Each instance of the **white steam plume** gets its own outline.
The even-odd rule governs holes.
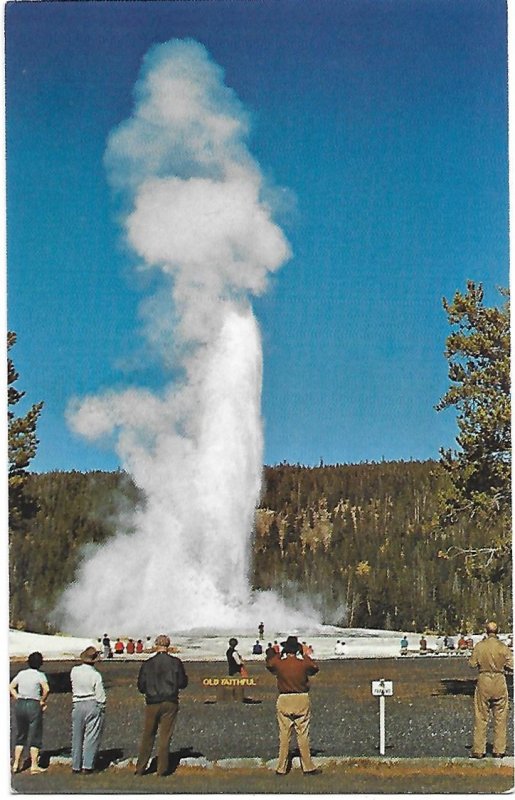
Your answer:
[[[145,267],[160,271],[169,301],[154,304],[147,335],[163,347],[165,360],[178,359],[184,378],[181,384],[170,385],[159,395],[137,389],[74,400],[67,415],[72,429],[91,440],[113,434],[121,461],[147,499],[143,507],[135,512],[129,533],[121,531],[83,564],[77,581],[66,590],[57,610],[66,629],[92,635],[105,628],[117,635],[198,628],[255,628],[257,616],[283,627],[298,623],[300,618],[283,607],[272,593],[252,593],[248,581],[249,552],[256,504],[259,497],[262,466],[262,428],[260,410],[262,360],[260,335],[248,298],[265,290],[268,276],[289,258],[289,246],[263,198],[263,177],[246,147],[247,117],[237,97],[224,85],[222,69],[211,61],[204,47],[193,41],[173,41],[150,49],[135,90],[136,103],[133,115],[110,135],[105,161],[113,187],[121,193],[127,205],[124,225],[128,242]]]

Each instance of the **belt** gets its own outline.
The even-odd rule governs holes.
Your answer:
[[[307,691],[303,692],[298,692],[293,691],[289,692],[280,692],[279,695],[290,695],[297,694],[307,695],[308,693]]]
[[[73,702],[87,700],[96,700],[95,695],[88,695],[84,696],[73,696]]]
[[[496,671],[490,670],[480,670],[479,674],[504,674],[504,671],[499,671],[501,670]]]

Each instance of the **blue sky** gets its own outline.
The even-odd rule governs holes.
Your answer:
[[[45,401],[33,469],[113,469],[119,465],[114,452],[81,441],[67,429],[64,414],[70,399],[110,387],[161,386],[170,379],[144,348],[138,306],[153,287],[134,272],[134,258],[123,245],[115,207],[102,162],[108,133],[132,112],[132,91],[144,55],[154,43],[188,37],[203,43],[252,117],[249,148],[270,181],[291,191],[276,218],[291,243],[293,258],[273,278],[268,292],[253,303],[264,337],[263,407],[266,463],[285,461],[309,464],[437,457],[440,446],[453,446],[456,429],[452,412],[438,413],[433,408],[447,388],[447,366],[443,352],[449,328],[440,302],[472,279],[484,283],[487,303],[499,302],[496,287],[508,284],[508,220],[506,8],[499,0],[286,0],[194,2],[111,2],[7,3],[6,12],[8,324],[19,336],[13,355],[28,402]]]

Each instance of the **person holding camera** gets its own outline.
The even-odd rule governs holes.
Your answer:
[[[282,776],[288,772],[289,748],[292,732],[296,733],[302,769],[305,776],[319,775],[322,771],[316,767],[311,758],[309,739],[309,732],[311,709],[309,691],[309,677],[318,673],[319,669],[315,662],[308,656],[302,653],[302,647],[296,636],[288,636],[286,641],[281,643],[283,654],[267,657],[266,668],[276,676],[279,694],[276,705],[276,709],[279,732],[279,753],[276,774]]]

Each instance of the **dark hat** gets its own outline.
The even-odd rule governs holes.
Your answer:
[[[229,639],[229,643],[230,647],[234,647],[238,644],[238,640],[237,639],[233,637],[234,638]]]
[[[97,658],[100,652],[94,647],[89,645],[80,655],[80,659],[83,663],[92,664]]]
[[[297,636],[289,635],[286,641],[281,643],[281,646],[286,653],[291,653],[295,654],[302,651],[302,647],[298,641]]]

